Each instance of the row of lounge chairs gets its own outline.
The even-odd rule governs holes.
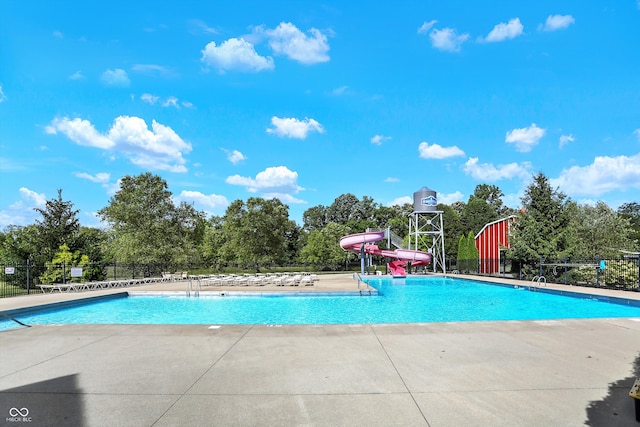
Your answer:
[[[199,276],[195,279],[200,281],[201,287],[206,286],[264,286],[268,285],[283,286],[312,286],[319,280],[317,275],[309,273],[302,273],[298,274],[276,274],[236,275],[232,274],[228,275],[221,275]]]
[[[123,288],[142,285],[146,284],[173,281],[173,279],[164,276],[164,273],[162,277],[152,277],[132,279],[127,279],[85,282],[77,283],[73,282],[69,283],[45,284],[36,285],[43,293],[64,292],[75,292],[106,289]]]

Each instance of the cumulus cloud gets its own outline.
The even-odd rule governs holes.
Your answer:
[[[561,135],[559,139],[559,148],[562,148],[567,144],[571,142],[574,142],[575,140],[574,136],[571,134],[569,135]]]
[[[571,25],[575,23],[575,19],[570,15],[549,15],[544,24],[540,24],[538,28],[539,30],[548,32],[560,30],[565,29]]]
[[[428,33],[428,31],[432,29],[432,28],[437,22],[436,20],[432,20],[428,22],[426,21],[418,28],[417,33],[420,34],[424,34]]]
[[[88,180],[95,183],[100,183],[104,184],[109,182],[110,178],[110,174],[108,173],[97,173],[96,175],[92,175],[85,173],[81,173],[77,172],[73,174],[79,178]]]
[[[98,132],[90,121],[77,118],[71,119],[67,117],[54,119],[45,129],[45,133],[52,134],[61,133],[78,145],[93,147],[113,152],[122,153],[134,164],[142,168],[152,170],[164,170],[174,172],[186,172],[185,161],[183,154],[191,151],[191,144],[184,141],[172,129],[153,120],[149,129],[145,121],[139,117],[125,116],[119,116],[114,121],[108,132],[104,134]]]
[[[237,150],[231,150],[221,149],[227,154],[227,158],[233,165],[237,164],[242,161],[246,160],[247,158],[244,154]]]
[[[3,228],[10,225],[17,225],[22,226],[32,224],[35,220],[38,214],[34,210],[34,208],[43,208],[46,203],[46,196],[42,193],[38,193],[25,187],[21,187],[19,190],[20,200],[10,205],[5,209],[0,212],[0,227]]]
[[[501,23],[496,25],[487,36],[484,40],[486,42],[498,42],[517,37],[523,34],[524,27],[518,18],[513,18],[507,23]]]
[[[304,202],[292,196],[305,189],[297,184],[298,173],[290,170],[284,166],[278,166],[276,167],[268,167],[263,171],[258,173],[255,178],[245,177],[238,175],[229,176],[225,182],[232,185],[244,186],[250,193],[260,193],[266,198],[277,198],[286,203],[304,203]]]
[[[207,195],[197,191],[193,191],[183,190],[178,196],[174,197],[174,201],[181,202],[192,203],[197,207],[203,207],[206,211],[211,210],[216,211],[224,209],[229,206],[229,201],[225,196],[214,194]]]
[[[443,147],[438,144],[431,144],[431,145],[426,142],[420,142],[418,149],[420,158],[429,159],[443,159],[451,157],[461,156],[465,156],[464,152],[456,146],[447,147]]]
[[[433,47],[440,50],[454,52],[460,51],[462,44],[467,41],[469,37],[468,33],[458,35],[455,29],[449,28],[445,28],[441,30],[435,28],[429,35]]]
[[[402,206],[405,204],[413,204],[413,198],[410,196],[404,196],[397,198],[387,203],[388,208],[389,207],[396,206]]]
[[[159,98],[159,96],[154,95],[146,93],[145,93],[140,96],[140,98],[141,100],[151,105],[153,105],[158,102]]]
[[[102,73],[101,78],[104,83],[108,85],[113,86],[125,87],[130,85],[130,80],[125,70],[119,69],[113,69],[115,70],[108,69]]]
[[[270,120],[274,128],[267,128],[266,132],[270,134],[274,134],[280,137],[284,137],[300,139],[305,139],[310,132],[324,133],[324,129],[320,123],[313,119],[306,118],[302,120],[295,118],[280,118],[275,116]]]
[[[527,152],[531,151],[532,147],[536,145],[545,134],[546,130],[538,127],[534,122],[528,128],[516,128],[506,133],[505,142],[515,144],[517,152]]]
[[[69,76],[69,80],[84,80],[85,78],[85,77],[81,71],[76,71],[75,73]]]
[[[464,195],[460,191],[456,191],[453,193],[446,194],[444,193],[438,193],[437,195],[437,199],[438,203],[449,205],[456,202],[461,201],[464,199]]]
[[[372,144],[380,146],[384,141],[391,140],[391,137],[386,136],[382,135],[374,135],[376,136],[372,137],[370,141]]]
[[[529,179],[531,175],[531,164],[527,162],[521,164],[513,163],[495,166],[488,163],[480,164],[479,160],[476,156],[475,158],[469,158],[463,168],[464,172],[479,181],[493,182],[505,179],[519,178],[523,180]]]
[[[264,30],[265,34],[269,39],[268,43],[275,55],[283,55],[291,59],[306,65],[325,62],[331,60],[328,54],[329,48],[327,37],[315,28],[308,29],[308,35],[299,30],[296,26],[289,22],[281,22],[275,29],[269,30]]]
[[[218,69],[221,74],[227,71],[254,72],[259,72],[265,70],[271,70],[275,68],[273,58],[260,56],[256,51],[253,44],[241,38],[232,38],[225,41],[219,46],[214,42],[207,44],[202,52],[202,56],[201,60],[206,66]]]
[[[640,153],[633,156],[619,156],[615,157],[603,156],[596,157],[591,165],[583,166],[575,166],[563,170],[558,178],[549,180],[553,186],[557,186],[564,192],[572,196],[599,196],[608,192],[617,190],[624,191],[632,189],[640,189],[640,157]]]

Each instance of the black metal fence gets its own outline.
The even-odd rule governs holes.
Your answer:
[[[637,255],[613,259],[571,259],[553,260],[540,258],[538,263],[522,264],[505,259],[460,260],[455,264],[449,264],[449,272],[458,272],[462,274],[466,274],[496,276],[529,281],[593,287],[636,291],[640,290],[640,261]]]
[[[16,264],[0,264],[0,298],[29,294],[36,292],[41,293],[36,285],[52,283],[63,283],[116,280],[127,279],[136,279],[150,277],[161,277],[163,272],[189,272],[194,275],[206,267],[195,265],[177,265],[121,263],[114,262],[110,263],[91,263],[80,266],[61,264],[33,265],[27,262]]]

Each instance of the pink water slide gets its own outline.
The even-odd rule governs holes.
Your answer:
[[[364,253],[372,255],[397,259],[387,264],[393,276],[406,276],[406,269],[407,262],[411,262],[413,266],[428,265],[431,261],[431,254],[422,251],[405,249],[387,250],[381,249],[373,243],[380,241],[384,239],[384,231],[376,231],[372,232],[368,232],[348,235],[341,238],[340,244],[343,249],[357,253],[361,253],[362,248],[364,245]]]

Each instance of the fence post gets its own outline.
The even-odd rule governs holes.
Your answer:
[[[26,282],[27,288],[27,294],[30,294],[30,261],[27,257],[26,268],[26,278],[27,284]]]
[[[640,255],[639,253],[637,257],[638,269],[638,281],[636,291],[640,291]]]
[[[596,286],[600,286],[600,276],[601,272],[600,265],[600,256],[598,255],[596,255]]]
[[[565,263],[564,270],[564,284],[567,285],[568,279],[568,275],[567,268],[566,263],[567,265],[567,257],[565,254],[564,261],[564,265]]]
[[[66,282],[66,264],[64,260],[63,259],[62,265],[63,275],[62,279],[62,283],[65,284]]]
[[[543,258],[544,257],[540,256],[539,274],[539,277],[543,277],[543,271],[542,266],[543,262]]]

